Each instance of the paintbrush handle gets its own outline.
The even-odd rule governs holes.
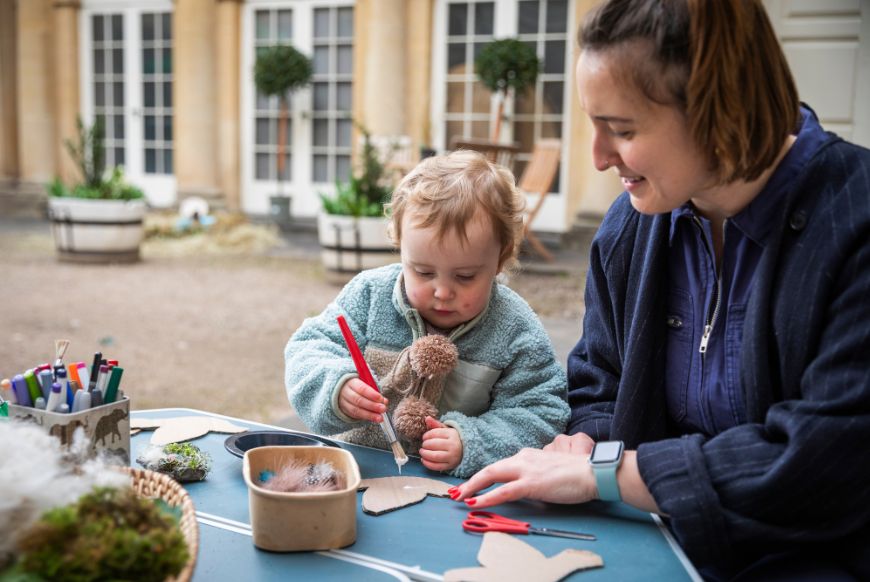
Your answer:
[[[370,370],[344,316],[339,314],[337,320],[343,336],[349,350],[359,376],[361,380],[379,392],[380,390],[372,375]]]

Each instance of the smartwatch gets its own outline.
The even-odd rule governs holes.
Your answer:
[[[621,501],[621,497],[616,476],[617,470],[622,461],[624,449],[623,441],[602,441],[594,445],[589,461],[594,474],[600,499],[606,501]]]

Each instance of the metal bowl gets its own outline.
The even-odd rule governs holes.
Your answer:
[[[263,430],[259,431],[248,431],[231,435],[226,440],[224,444],[227,451],[241,459],[248,450],[264,446],[324,446],[339,447],[334,441],[318,435],[290,431],[270,430]]]

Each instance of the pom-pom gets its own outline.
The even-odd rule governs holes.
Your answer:
[[[428,415],[437,418],[438,414],[437,408],[429,402],[416,397],[409,397],[402,400],[396,408],[393,415],[394,427],[399,433],[408,439],[416,441],[422,439],[423,435],[427,430],[425,419]]]
[[[437,376],[443,376],[452,371],[458,361],[458,351],[455,345],[446,337],[439,335],[426,335],[416,340],[410,347],[409,358],[412,370],[419,376],[427,379]]]

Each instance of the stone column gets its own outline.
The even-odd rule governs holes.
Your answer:
[[[173,93],[175,132],[174,155],[178,200],[193,195],[205,197],[210,204],[219,205],[223,204],[218,187],[216,109],[217,100],[215,79],[216,5],[215,0],[176,0],[173,18],[173,46],[174,60]]]
[[[431,100],[432,36],[434,5],[433,0],[416,0],[409,3],[406,16],[406,38],[408,59],[405,64],[406,94],[405,98],[406,126],[405,133],[410,135],[416,147],[432,147],[431,122]]]
[[[19,164],[17,144],[17,94],[16,45],[17,32],[16,27],[16,0],[0,0],[0,80],[0,147],[0,180],[17,178],[19,174]]]
[[[18,2],[17,27],[17,63],[18,147],[20,178],[25,181],[46,182],[53,178],[55,171],[56,142],[52,93],[54,86],[54,68],[51,64],[53,41],[52,0],[30,0],[25,2]]]
[[[64,182],[69,184],[81,179],[80,171],[66,150],[63,142],[68,139],[75,139],[77,131],[76,121],[79,114],[79,72],[78,13],[80,5],[79,0],[54,0],[53,5],[54,37],[53,57],[54,77],[52,96],[54,102],[55,144],[55,171]]]
[[[363,68],[354,71],[354,81],[362,86],[362,119],[372,134],[395,135],[406,133],[406,32],[408,5],[404,0],[369,0],[367,9],[357,13],[361,18],[356,18],[355,31],[357,37],[366,35],[365,44],[355,46],[355,51],[366,51],[361,55]]]
[[[218,0],[216,45],[217,63],[217,107],[219,186],[224,196],[228,210],[239,211],[241,207],[240,145],[240,95],[241,85],[240,68],[241,0]]]

